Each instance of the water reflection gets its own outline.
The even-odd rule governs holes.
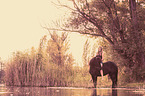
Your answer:
[[[92,94],[89,96],[145,96],[145,91],[144,90],[140,91],[137,92],[134,88],[134,90],[132,89],[113,89],[109,88],[107,89],[103,88],[99,89],[100,88],[96,89],[93,89]]]
[[[112,89],[112,96],[117,96],[117,89]]]
[[[90,96],[97,96],[97,91],[96,90],[98,89],[94,89],[92,95]]]
[[[112,89],[112,95],[109,89],[105,90],[104,88],[103,91],[103,92],[99,92],[101,91],[103,90],[99,89],[93,89],[92,95],[90,96],[98,96],[99,95],[100,96],[105,96],[103,95],[108,96],[117,96],[117,89]],[[96,91],[100,91],[98,92]],[[106,91],[107,91],[107,92],[106,93]],[[97,94],[98,93],[98,95]]]
[[[0,87],[0,96],[145,96],[143,89],[141,92],[134,89],[135,90],[127,89],[120,89],[104,88],[99,88],[95,89],[89,88],[91,89],[85,88],[79,88],[63,87]]]

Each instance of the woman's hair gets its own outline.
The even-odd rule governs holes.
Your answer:
[[[101,56],[102,59],[102,47],[99,47],[98,50],[97,55]]]

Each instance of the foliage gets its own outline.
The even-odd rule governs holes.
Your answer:
[[[69,47],[69,42],[67,38],[68,38],[68,34],[66,33],[62,33],[60,37],[57,33],[56,35],[56,32],[53,32],[53,34],[50,33],[51,39],[48,41],[47,46],[48,46],[47,49],[47,53],[49,57],[50,55],[50,59],[49,61],[50,63],[54,63],[61,66],[64,66],[65,64],[68,65],[71,63],[73,63],[72,55],[68,53]]]
[[[72,75],[73,77],[73,72],[72,67],[74,63],[74,60],[72,56],[68,51],[69,47],[68,34],[66,33],[61,33],[61,35],[60,35],[55,32],[51,33],[50,32],[51,39],[49,40],[48,41],[46,49],[46,52],[49,57],[49,61],[48,59],[49,65],[48,64],[49,68],[49,73],[52,73],[50,74],[52,75],[48,74],[48,79],[50,86],[68,86],[68,83],[71,83],[73,80]]]
[[[82,57],[83,61],[83,65],[85,66],[89,64],[90,56],[90,45],[88,39],[87,39],[84,45],[84,48]]]
[[[5,65],[7,65],[6,68],[5,73],[6,71],[5,79],[5,83],[6,81],[7,85],[22,85],[20,86],[26,85],[30,85],[35,79],[35,72],[36,58],[33,57],[37,54],[35,54],[32,58],[32,56],[28,55],[28,53],[17,52],[13,54],[13,58]]]

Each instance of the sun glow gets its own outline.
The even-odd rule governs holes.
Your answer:
[[[2,0],[0,4],[0,10],[1,14],[0,23],[1,28],[0,29],[0,42],[1,46],[0,51],[0,56],[2,59],[3,60],[7,60],[8,58],[12,53],[13,52],[19,50],[23,50],[33,47],[31,46],[38,47],[39,42],[41,37],[46,34],[47,34],[47,31],[42,28],[41,25],[42,24],[50,24],[54,21],[58,19],[62,16],[64,15],[66,10],[60,10],[53,5],[55,4],[52,4],[52,1],[55,2],[58,0],[22,0],[24,1],[18,0]]]

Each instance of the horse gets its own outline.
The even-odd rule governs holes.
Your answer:
[[[115,63],[110,61],[103,63],[103,65],[101,68],[102,58],[100,55],[96,55],[98,56],[92,58],[89,63],[90,69],[89,68],[89,72],[91,75],[93,81],[94,87],[95,88],[96,88],[97,82],[97,77],[100,76],[101,76],[100,70],[103,70],[103,76],[105,76],[105,75],[109,74],[110,77],[112,81],[112,88],[116,88],[117,86],[117,82],[118,72],[118,68],[116,64]]]

